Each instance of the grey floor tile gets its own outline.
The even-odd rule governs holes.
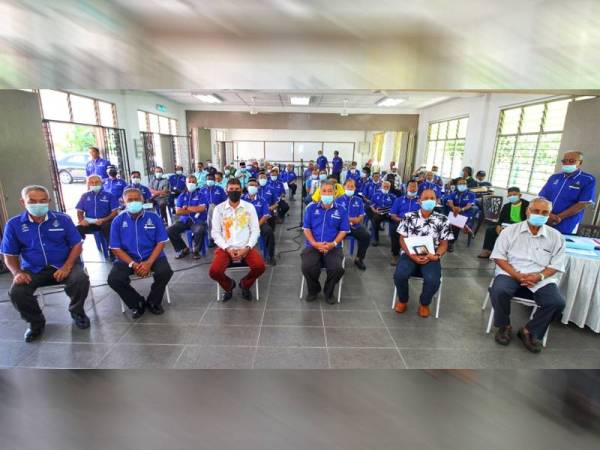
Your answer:
[[[381,318],[378,312],[374,311],[341,311],[327,310],[324,305],[324,312],[323,310],[325,325],[327,327],[384,327],[384,323]]]
[[[258,347],[255,358],[254,364],[254,368],[261,369],[323,369],[328,368],[328,357],[326,348],[286,348]]]
[[[247,369],[251,368],[253,356],[255,351],[254,347],[221,347],[186,346],[182,354],[176,364],[174,368],[187,369]]]
[[[325,301],[321,298],[313,302],[306,302],[304,298],[300,299],[298,296],[298,292],[284,291],[278,290],[276,294],[272,288],[266,305],[266,310],[275,309],[309,310],[321,310],[321,303]]]
[[[0,323],[0,341],[23,341],[23,336],[28,327],[28,323],[24,321],[20,320],[2,320]]]
[[[123,336],[132,325],[124,323],[96,322],[92,322],[88,329],[82,330],[71,324],[62,324],[48,323],[42,336],[42,342],[63,342],[86,343],[115,343]]]
[[[184,325],[166,325],[140,324],[136,323],[125,333],[119,341],[120,344],[179,344],[184,345],[189,343],[195,327]]]
[[[372,297],[368,295],[358,296],[352,296],[346,295],[343,291],[340,303],[336,303],[332,305],[326,304],[323,306],[329,310],[376,310],[377,306]]]
[[[258,346],[288,347],[325,347],[324,327],[304,327],[294,326],[290,327],[284,326],[262,326]]]
[[[266,310],[264,315],[263,324],[264,326],[273,325],[298,326],[323,326],[323,320],[321,311],[307,310]]]
[[[212,325],[200,325],[190,330],[187,340],[191,345],[217,345],[240,346],[255,346],[258,338],[260,328],[257,326],[238,326],[220,325],[216,326]]]
[[[168,305],[164,305],[165,314],[159,315],[154,315],[148,311],[139,319],[134,322],[137,324],[160,324],[183,325],[195,325],[199,323],[205,312],[206,308],[188,308],[180,306]]]
[[[172,295],[172,305],[176,307],[191,309],[197,308],[202,309],[209,307],[216,299],[216,295],[212,295],[206,294],[202,295],[186,293],[177,293]],[[166,301],[162,304],[166,306]]]
[[[118,344],[113,346],[105,357],[100,361],[99,368],[113,368],[117,369],[126,368],[142,368],[147,369],[168,368],[172,368],[184,349],[184,345],[146,345],[124,344]]]
[[[333,348],[328,350],[330,355],[331,365],[332,369],[403,369],[404,365],[398,353],[395,349],[362,349],[340,348]]]
[[[255,325],[259,325],[263,314],[263,310],[251,309],[209,309],[200,322],[201,325],[245,325],[250,326]]]
[[[25,358],[31,355],[37,351],[37,344],[25,343],[21,338],[21,342],[0,342],[0,366],[5,367],[11,367],[16,365]]]
[[[65,368],[95,368],[106,353],[109,350],[110,346],[106,344],[61,343],[60,343],[36,343],[35,350],[27,355],[16,364],[20,367],[42,367]]]
[[[384,347],[395,348],[394,342],[390,336],[389,332],[384,328],[340,328],[328,327],[325,329],[328,347]]]

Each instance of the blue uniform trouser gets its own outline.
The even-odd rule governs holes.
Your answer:
[[[422,265],[416,263],[411,260],[408,255],[402,254],[399,259],[394,275],[394,281],[397,291],[399,301],[402,303],[408,302],[409,296],[409,278],[412,276],[418,276],[423,278],[423,287],[420,298],[421,305],[429,305],[440,286],[441,274],[441,265],[439,261],[432,261],[426,264]]]
[[[561,314],[565,306],[565,301],[555,283],[550,283],[537,290],[532,292],[527,289],[532,295],[534,300],[538,306],[538,308],[532,319],[526,325],[526,327],[532,335],[541,340],[545,334],[550,323]],[[510,320],[511,300],[516,294],[521,287],[518,281],[507,275],[497,275],[490,289],[490,297],[494,310],[494,326],[499,327],[510,325]]]

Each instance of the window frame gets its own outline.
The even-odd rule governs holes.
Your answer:
[[[461,166],[464,162],[464,154],[469,124],[470,114],[462,114],[464,115],[455,116],[447,118],[430,121],[427,124],[427,133],[425,161],[429,161],[430,144],[435,141],[435,147],[432,161],[432,165],[438,165],[439,175],[445,178],[452,179],[452,170],[454,166],[455,154],[453,153],[450,159],[451,161],[450,174],[447,178],[443,176],[443,172],[445,156],[446,144],[449,141],[454,141],[453,151],[456,151],[457,144],[459,141],[463,141],[462,151]],[[452,139],[448,137],[448,133],[450,122],[457,120],[455,135]],[[436,160],[437,146],[440,141],[444,142],[440,163],[436,164]],[[460,123],[465,118],[467,121],[464,137],[459,137]],[[445,137],[442,139],[438,139],[439,133],[439,126],[444,123],[446,124],[445,130]],[[433,125],[437,125],[437,134],[435,139],[431,139],[431,129]]]
[[[137,110],[138,114],[143,113],[145,118],[146,128],[146,132],[172,136],[179,136],[177,133],[179,127],[179,123],[178,118],[159,114],[145,110],[139,109]],[[150,126],[150,115],[157,116],[158,120],[158,132],[151,131]],[[167,133],[163,131],[160,126],[160,118],[167,119],[168,127]],[[176,129],[174,134],[172,127],[172,121],[176,122],[175,123]],[[138,117],[138,127],[139,125],[139,116]]]
[[[69,112],[69,118],[68,122],[77,123],[82,125],[97,126],[105,128],[118,128],[118,121],[116,104],[107,100],[64,90],[58,89],[43,89],[45,90],[59,92],[67,95],[67,104]],[[82,97],[93,101],[95,117],[95,123],[77,122],[79,121],[74,120],[71,96]],[[102,126],[99,105],[99,101],[111,105],[113,121],[114,126],[112,127]],[[46,120],[55,121],[56,119],[47,118],[44,111],[44,107],[40,93],[41,88],[35,91],[38,95],[40,108],[42,119]]]

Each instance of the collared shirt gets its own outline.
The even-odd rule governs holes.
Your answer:
[[[238,178],[241,184],[243,191],[246,187],[248,182],[251,177],[251,173],[248,170],[242,171],[242,169],[238,169],[235,174],[235,178]]]
[[[164,225],[161,218],[155,213],[144,209],[135,219],[129,212],[125,211],[121,212],[113,221],[111,225],[109,247],[112,249],[120,249],[127,253],[135,262],[145,261],[152,253],[155,247],[160,243],[164,243],[168,242],[168,236]],[[161,251],[159,257],[165,257],[164,251]]]
[[[370,180],[364,185],[363,190],[363,195],[365,196],[371,201],[373,200],[373,196],[381,189],[382,182],[380,179],[377,183],[373,180]]]
[[[87,162],[86,167],[86,176],[97,175],[104,179],[108,178],[107,167],[111,165],[110,161],[99,157],[98,159],[94,160],[92,159]]]
[[[411,198],[405,195],[397,198],[394,202],[390,211],[390,214],[394,214],[403,219],[407,213],[418,211],[420,207],[417,196]]]
[[[334,156],[332,160],[332,172],[335,173],[341,173],[343,166],[343,162],[342,158],[338,156]]]
[[[429,189],[434,190],[436,194],[436,197],[439,198],[442,196],[442,190],[440,186],[434,181],[424,181],[419,184],[418,189],[418,193],[419,197],[420,195],[424,190]]]
[[[288,183],[288,184],[296,182],[297,176],[293,170],[291,171],[283,171],[281,175],[281,181]]]
[[[151,190],[164,191],[162,192],[168,193],[169,189],[169,183],[168,179],[163,176],[159,179],[155,177],[153,177],[151,181],[149,186]]]
[[[558,214],[566,210],[575,204],[581,202],[585,202],[590,203],[594,202],[595,190],[595,177],[588,173],[578,170],[572,174],[558,173],[551,176],[538,195],[547,199],[552,202],[552,213]],[[584,209],[578,213],[565,219],[562,219],[560,223],[553,226],[563,234],[572,233],[583,218],[584,214]]]
[[[260,229],[256,209],[253,204],[241,199],[236,209],[230,205],[230,201],[226,201],[221,203],[214,208],[212,219],[211,221],[212,225],[211,235],[216,245],[222,249],[226,249],[230,247],[242,248],[247,246],[253,248],[256,244],[260,235]]]
[[[428,218],[424,218],[420,209],[417,211],[407,213],[399,225],[397,231],[402,237],[425,236],[431,236],[433,240],[435,251],[442,240],[451,241],[454,237],[447,217],[434,211]]]
[[[282,182],[278,180],[274,181],[270,180],[267,182],[267,186],[270,188],[273,193],[277,202],[278,201],[282,198],[281,197],[285,195],[285,188]]]
[[[45,266],[52,266],[58,268],[62,267],[73,247],[83,241],[72,220],[68,215],[53,211],[49,211],[44,221],[39,224],[33,221],[25,210],[21,215],[11,218],[6,225],[0,249],[0,253],[13,256],[20,256],[22,268],[38,274]]]
[[[207,186],[201,189],[202,194],[207,198],[209,204],[217,205],[217,204],[221,203],[227,199],[227,195],[225,191],[224,191],[222,187],[215,184],[211,187]]]
[[[253,198],[248,194],[244,194],[241,199],[247,202],[253,204],[256,210],[258,220],[260,221],[263,216],[271,217],[271,212],[269,206],[268,200],[261,196],[257,193]]]
[[[120,199],[127,184],[124,179],[118,178],[104,178],[102,186],[104,191],[110,192],[113,195],[118,199]]]
[[[186,191],[182,192],[177,198],[175,203],[177,208],[182,208],[186,206],[197,206],[204,205],[206,208],[204,212],[198,213],[194,213],[190,215],[183,215],[179,216],[179,220],[186,223],[190,218],[195,223],[207,222],[208,210],[210,203],[203,191],[197,189],[191,193],[186,189]]]
[[[132,188],[137,189],[141,191],[144,198],[144,202],[148,202],[151,200],[152,196],[150,189],[146,186],[141,184],[135,184],[131,183],[126,186],[124,190],[127,189]]]
[[[329,209],[323,207],[322,202],[308,204],[306,208],[304,218],[303,229],[310,229],[314,238],[317,242],[333,242],[338,233],[342,231],[346,232],[350,232],[350,226],[347,212],[345,208],[338,206],[334,203]],[[305,239],[305,247],[311,247],[311,244]],[[337,247],[341,247],[341,241]]]
[[[258,191],[257,195],[264,198],[267,201],[268,205],[272,205],[276,203],[277,199],[274,193],[267,183],[264,187],[260,186],[258,187]]]
[[[370,180],[370,178],[364,178],[360,177],[356,182],[356,190],[359,194],[364,195],[365,195],[366,186],[367,186]]]
[[[390,193],[383,193],[382,191],[378,191],[373,195],[372,199],[372,203],[375,208],[381,210],[382,214],[388,214],[396,198],[396,196]]]
[[[313,171],[313,169],[308,168],[304,170],[303,177],[304,181],[309,180],[311,176]]]
[[[85,192],[81,197],[76,206],[76,209],[83,212],[85,218],[103,218],[109,216],[111,212],[119,208],[119,202],[117,198],[109,192],[101,190],[97,194],[91,191]]]
[[[195,176],[197,180],[197,184],[199,188],[201,188],[205,187],[206,183],[206,178],[208,174],[206,170],[202,170],[204,171],[197,172],[196,171]]]
[[[546,225],[542,226],[537,235],[533,235],[526,220],[509,226],[502,231],[497,240],[490,258],[505,260],[517,271],[523,273],[538,273],[548,267],[563,273],[565,266],[565,242],[563,236],[555,229]],[[548,284],[558,282],[558,277],[556,274],[541,281],[529,289],[533,292]],[[495,275],[509,275],[496,264]]]
[[[327,167],[328,162],[327,157],[326,158],[323,154],[316,159],[316,163],[317,167],[321,170],[325,170]]]
[[[336,205],[343,207],[346,211],[350,219],[365,215],[364,202],[362,198],[358,196],[354,195],[350,197],[346,195],[342,195],[335,200]],[[358,228],[362,225],[359,223],[354,224],[350,226],[353,228]]]
[[[348,179],[352,179],[356,181],[354,182],[358,182],[359,179],[360,181],[361,176],[360,171],[359,171],[356,169],[355,168],[353,172],[352,169],[349,169],[346,173],[345,178],[346,182]],[[358,191],[359,186],[357,185],[356,187]]]
[[[186,179],[187,179],[185,175],[184,175],[173,174],[169,176],[168,180],[171,191],[182,192],[186,189]]]
[[[454,191],[447,199],[447,201],[452,201],[455,207],[463,208],[469,204],[475,205],[476,197],[474,193],[467,191],[463,192]],[[473,213],[473,209],[471,208],[467,210],[460,213],[463,215],[469,217],[471,217]]]

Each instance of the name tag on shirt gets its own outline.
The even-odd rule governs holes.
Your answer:
[[[48,231],[64,231],[64,228],[49,228]]]

